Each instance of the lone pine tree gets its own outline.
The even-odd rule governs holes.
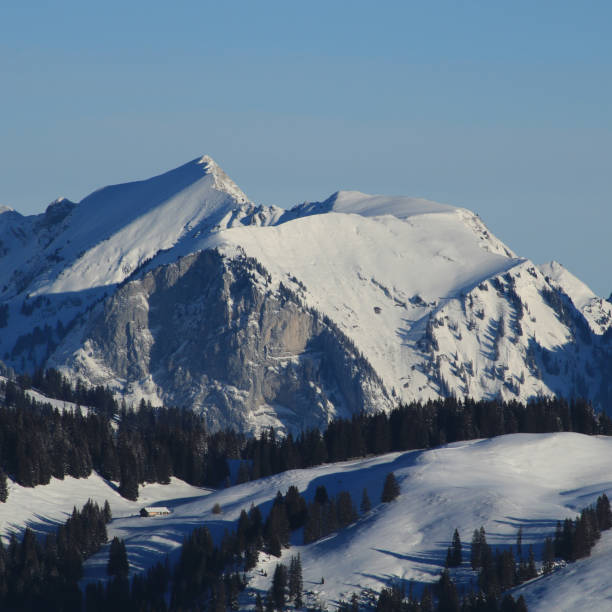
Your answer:
[[[361,504],[360,507],[362,514],[365,514],[371,510],[371,503],[369,498],[368,493],[366,488],[363,489]]]
[[[129,571],[129,565],[124,541],[121,539],[115,536],[111,542],[107,567],[107,574],[112,577],[123,578],[127,578]]]
[[[386,503],[392,501],[398,497],[400,491],[399,486],[393,472],[387,474],[384,482],[383,489],[381,497],[381,501]]]
[[[288,581],[289,599],[293,600],[296,608],[301,608],[303,605],[303,583],[301,557],[299,552],[297,556],[292,556],[290,561]]]
[[[461,565],[462,561],[462,546],[459,534],[456,528],[453,535],[452,544],[447,550],[446,567],[457,567]]]

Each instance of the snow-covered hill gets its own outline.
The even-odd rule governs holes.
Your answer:
[[[133,572],[151,566],[167,553],[173,561],[184,536],[197,526],[207,525],[218,542],[225,528],[234,526],[241,510],[255,503],[266,512],[276,494],[295,484],[309,502],[318,486],[323,485],[331,495],[347,489],[358,506],[364,487],[373,503],[372,510],[347,529],[304,547],[300,531],[293,534],[292,547],[283,552],[283,562],[300,551],[303,565],[305,590],[334,608],[339,599],[363,588],[379,589],[393,581],[413,581],[417,590],[438,578],[454,528],[458,528],[464,547],[464,565],[453,573],[459,583],[466,585],[475,577],[469,568],[468,551],[473,530],[484,526],[488,542],[495,547],[515,546],[518,529],[523,528],[523,548],[532,544],[539,560],[545,537],[553,535],[557,521],[573,516],[603,493],[612,496],[612,481],[605,477],[612,458],[612,439],[568,433],[549,434],[521,434],[453,444],[430,450],[400,453],[289,472],[217,491],[198,490],[174,480],[170,486],[150,485],[143,488],[139,502],[126,502],[98,476],[78,481],[72,479],[26,490],[13,484],[7,504],[0,504],[0,522],[5,532],[27,524],[41,530],[48,529],[49,520],[63,520],[74,504],[89,497],[102,501],[108,497],[115,517],[109,527],[109,535],[124,537]],[[612,535],[607,531],[593,550],[592,557],[519,587],[532,610],[576,610],[579,601],[584,609],[607,611],[612,589],[606,573],[612,559]],[[243,599],[242,609],[253,607],[255,592],[268,589],[277,558],[262,555],[258,566],[250,574],[249,588]],[[85,563],[85,580],[104,578],[108,547]],[[400,485],[400,497],[388,504],[379,503],[384,477],[392,470]],[[171,516],[142,518],[136,514],[139,506],[155,503],[172,508]],[[221,504],[222,514],[213,514],[213,505]]]
[[[464,209],[420,199],[340,192],[321,203],[306,203],[289,210],[253,205],[211,158],[205,156],[153,179],[101,189],[77,204],[58,199],[41,215],[25,218],[6,208],[0,215],[1,357],[17,370],[52,365],[91,384],[105,384],[136,403],[142,398],[202,410],[213,427],[232,426],[251,431],[270,425],[294,429],[323,425],[331,416],[389,408],[400,400],[433,398],[449,394],[524,400],[537,395],[587,396],[602,408],[609,402],[612,307],[557,263],[540,266],[518,256],[491,233],[476,214]]]

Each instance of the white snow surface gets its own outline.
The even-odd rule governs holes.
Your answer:
[[[546,277],[550,284],[562,290],[572,301],[588,322],[592,330],[598,334],[603,334],[609,326],[612,318],[612,304],[606,300],[597,296],[589,287],[558,262],[553,261],[538,266],[540,270]]]
[[[265,516],[276,493],[294,484],[310,502],[317,486],[324,484],[331,496],[348,489],[357,508],[366,487],[374,508],[346,529],[310,545],[302,545],[300,531],[293,534],[291,548],[283,551],[282,562],[300,552],[304,571],[304,583],[310,602],[319,597],[333,609],[340,599],[364,588],[380,589],[391,581],[414,581],[416,590],[438,579],[454,529],[458,528],[464,547],[464,564],[452,573],[459,583],[468,584],[476,575],[469,569],[469,544],[474,529],[484,526],[488,542],[495,547],[514,546],[518,529],[522,526],[524,551],[532,543],[539,559],[544,539],[554,533],[556,522],[575,515],[604,492],[612,496],[612,480],[607,476],[612,458],[612,439],[570,433],[509,435],[491,439],[456,443],[430,450],[398,453],[289,472],[217,491],[200,490],[173,479],[172,485],[146,485],[137,503],[121,499],[111,485],[95,475],[85,480],[68,479],[30,490],[11,484],[8,502],[0,505],[0,519],[4,534],[28,524],[44,532],[56,520],[64,520],[74,504],[80,505],[89,497],[101,501],[108,498],[115,516],[109,527],[109,537],[124,537],[132,570],[139,571],[170,555],[171,561],[176,560],[182,538],[196,526],[207,525],[218,542],[226,528],[233,528],[241,510],[262,503]],[[612,533],[606,533],[594,549],[591,557],[519,587],[531,610],[608,610],[612,587],[606,573],[612,561]],[[253,608],[255,592],[268,589],[277,559],[262,554],[258,565],[249,575],[249,586],[240,609]],[[107,546],[85,563],[85,581],[104,577],[108,551]],[[384,477],[393,470],[402,491],[394,503],[379,503]],[[139,508],[146,505],[169,506],[170,516],[145,518],[136,515]],[[218,502],[224,511],[216,516],[211,509]]]
[[[506,272],[523,261],[485,249],[471,227],[464,223],[464,211],[450,207],[434,208],[434,212],[421,214],[422,207],[412,214],[412,199],[393,199],[385,210],[378,195],[373,208],[367,206],[369,199],[357,201],[356,209],[365,211],[366,215],[349,212],[331,212],[299,218],[280,225],[260,228],[232,228],[207,240],[231,255],[240,249],[261,262],[277,281],[288,283],[288,276],[293,275],[306,286],[304,298],[308,304],[328,315],[356,344],[367,357],[389,388],[401,389],[417,358],[410,338],[411,332],[422,328],[429,313],[440,305],[457,298],[484,280]],[[404,215],[401,219],[384,210]],[[350,211],[351,199],[343,208]],[[372,216],[373,210],[381,215]]]
[[[602,336],[612,323],[612,305],[598,297],[557,262],[538,267],[515,254],[488,230],[478,216],[465,209],[416,198],[339,191],[323,202],[302,204],[290,210],[254,205],[210,157],[205,156],[152,179],[100,189],[77,205],[63,199],[52,203],[45,214],[27,218],[9,210],[0,214],[0,296],[9,307],[9,324],[0,336],[0,351],[16,369],[51,365],[75,376],[70,364],[84,364],[78,371],[91,385],[102,381],[117,391],[157,401],[166,392],[156,388],[150,371],[140,380],[124,380],[110,369],[104,355],[91,354],[77,324],[66,338],[58,332],[52,339],[59,350],[49,358],[46,340],[32,346],[28,336],[38,325],[48,339],[60,322],[64,328],[125,279],[200,250],[217,246],[228,258],[244,253],[259,260],[272,274],[274,289],[285,283],[306,303],[329,317],[354,343],[380,377],[389,396],[407,401],[449,395],[526,400],[537,395],[593,396],[601,386],[599,367],[600,349],[574,320],[584,318],[595,336]],[[551,291],[571,305],[565,313],[556,311],[544,296]]]

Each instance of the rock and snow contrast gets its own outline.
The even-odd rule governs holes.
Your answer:
[[[557,263],[539,266],[515,254],[489,231],[477,215],[465,209],[418,199],[340,192],[319,203],[305,203],[290,210],[254,205],[210,157],[206,156],[152,179],[103,188],[76,204],[64,199],[55,200],[42,215],[24,217],[5,207],[0,214],[0,358],[18,371],[50,366],[88,384],[104,384],[136,404],[142,399],[193,409],[204,413],[211,427],[230,426],[253,432],[270,425],[294,431],[324,424],[335,415],[389,409],[398,402],[449,395],[525,400],[540,395],[586,396],[601,408],[609,400],[612,307]]]
[[[152,179],[103,188],[77,203],[59,197],[41,214],[28,217],[0,206],[0,354],[2,375],[55,367],[74,384],[103,385],[135,406],[142,400],[198,411],[211,429],[230,428],[253,434],[271,426],[281,433],[326,426],[333,417],[390,410],[399,403],[449,396],[526,401],[537,396],[587,397],[598,409],[608,407],[612,388],[612,307],[556,261],[541,266],[521,257],[495,237],[474,212],[421,199],[341,191],[320,202],[309,202],[288,209],[255,205],[209,156],[204,156]],[[377,591],[393,582],[421,588],[438,580],[455,527],[466,544],[481,525],[494,548],[512,546],[521,528],[524,548],[532,544],[539,560],[546,537],[553,535],[557,521],[572,517],[604,493],[612,495],[612,483],[606,475],[612,458],[612,439],[571,433],[509,435],[290,471],[219,490],[201,489],[172,478],[169,485],[145,483],[136,502],[121,498],[117,484],[99,477],[52,479],[50,484],[27,489],[9,478],[7,502],[0,504],[0,537],[29,527],[40,534],[52,531],[86,500],[109,501],[113,514],[108,536],[125,539],[132,575],[166,558],[176,561],[183,539],[204,523],[218,542],[236,523],[241,511],[258,504],[265,517],[277,493],[295,485],[309,502],[322,484],[331,496],[347,490],[357,506],[365,487],[374,506],[349,527],[306,545],[301,528],[292,533],[291,548],[281,552],[283,561],[300,552],[308,605],[333,607],[363,588]],[[513,589],[524,596],[531,610],[609,610],[612,590],[605,574],[612,558],[612,535],[607,531],[588,557]],[[262,553],[241,596],[240,609],[253,609],[256,594],[267,591],[278,558]],[[108,545],[87,560],[82,584],[105,577]],[[383,480],[390,471],[397,477],[401,495],[391,503],[379,503]],[[467,562],[451,572],[461,589],[476,579]],[[169,515],[140,517],[142,506],[168,507]],[[84,409],[68,402],[50,399],[51,407],[74,413]],[[28,397],[44,402],[48,399],[32,388]]]

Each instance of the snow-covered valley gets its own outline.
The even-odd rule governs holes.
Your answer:
[[[301,532],[293,532],[291,548],[283,550],[283,562],[299,551],[302,559],[305,589],[313,602],[317,598],[333,609],[339,600],[368,587],[377,591],[392,582],[413,582],[416,590],[438,579],[454,529],[458,528],[464,547],[464,562],[452,575],[466,588],[476,575],[469,569],[469,544],[473,531],[483,526],[492,547],[515,546],[518,529],[522,528],[524,549],[533,544],[537,560],[541,557],[544,538],[553,535],[557,521],[573,516],[603,493],[612,494],[612,480],[606,478],[612,458],[612,439],[569,433],[550,434],[520,434],[453,444],[429,450],[397,453],[289,472],[216,491],[192,488],[174,479],[170,485],[145,485],[137,502],[124,501],[110,485],[95,475],[86,480],[67,479],[27,490],[13,484],[7,503],[0,505],[0,521],[4,535],[27,525],[43,532],[68,516],[73,506],[88,499],[109,500],[114,516],[108,535],[124,538],[132,571],[141,571],[168,555],[175,561],[182,540],[194,527],[206,525],[218,542],[226,528],[234,528],[241,510],[256,504],[266,514],[276,494],[295,484],[309,502],[318,486],[324,485],[331,496],[346,489],[357,507],[365,487],[374,506],[354,524],[318,542],[303,546]],[[608,610],[612,591],[606,573],[612,558],[612,534],[606,532],[589,557],[518,587],[532,610]],[[249,575],[249,585],[241,600],[241,609],[252,609],[256,592],[268,590],[277,558],[262,554],[256,568]],[[108,546],[85,563],[85,581],[105,577]],[[379,503],[383,480],[392,470],[400,485],[400,496],[393,502]],[[141,518],[137,512],[143,505],[165,505],[173,511],[168,517]],[[216,503],[222,507],[222,514],[212,512]]]

